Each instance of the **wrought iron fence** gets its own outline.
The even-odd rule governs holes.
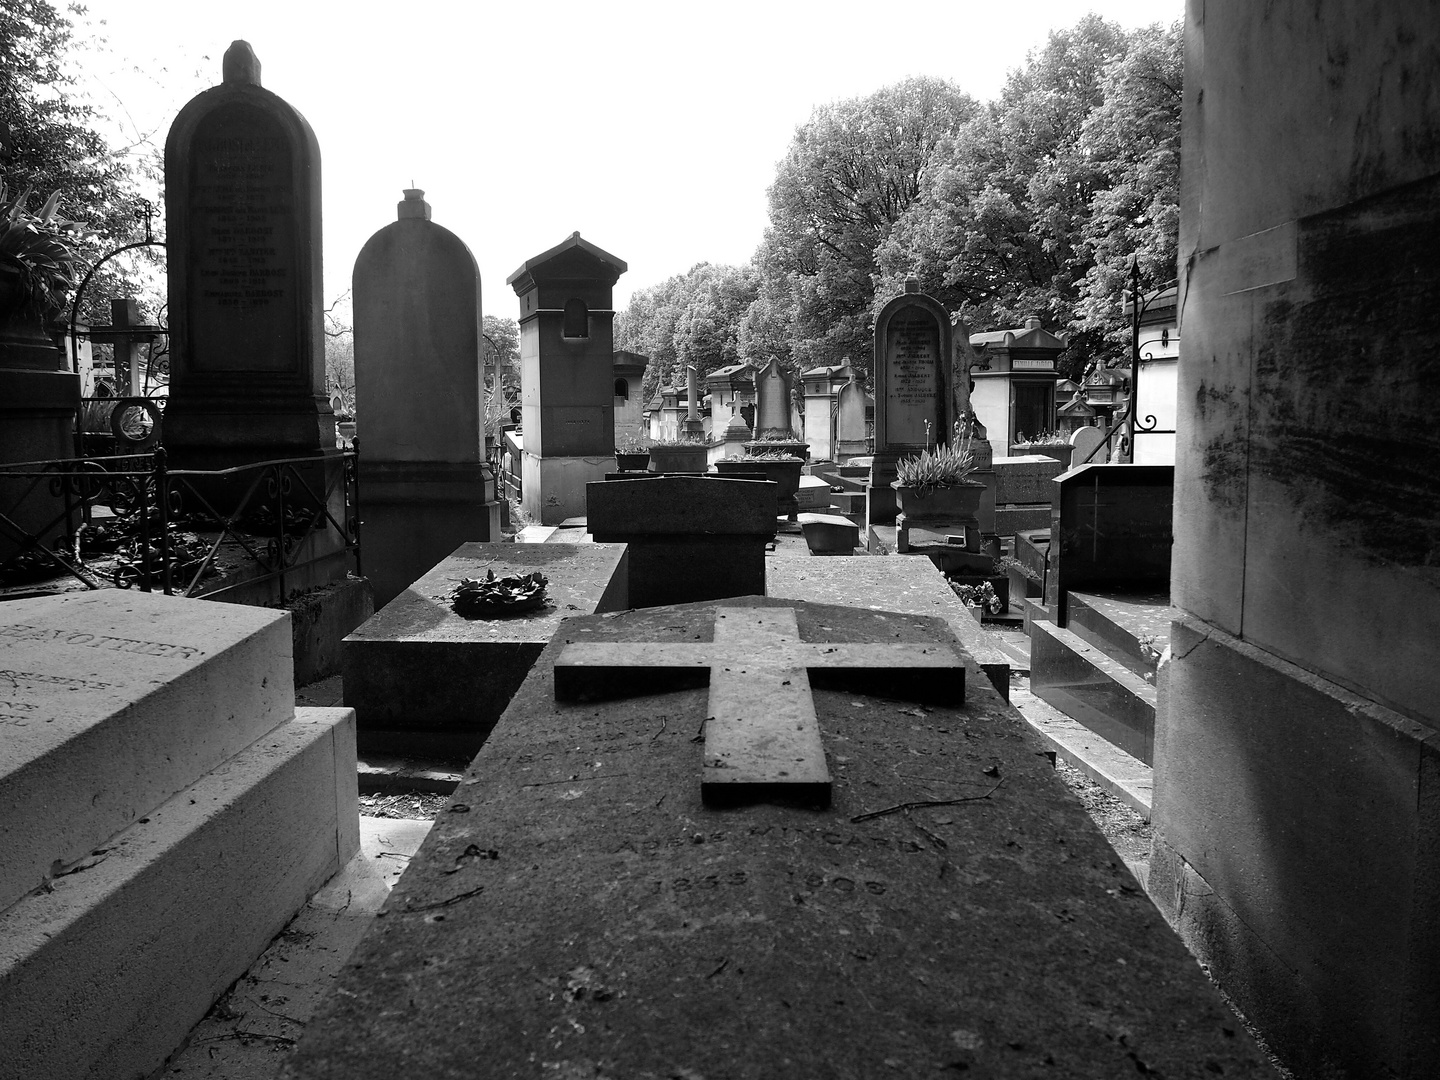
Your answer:
[[[325,456],[273,459],[222,470],[170,469],[163,447],[146,454],[78,458],[0,465],[0,538],[11,551],[0,561],[0,582],[69,575],[93,590],[109,585],[195,597],[212,597],[245,586],[275,580],[283,597],[289,575],[343,552],[361,575],[358,458],[356,449]],[[248,563],[241,573],[220,574],[218,560],[221,555]]]

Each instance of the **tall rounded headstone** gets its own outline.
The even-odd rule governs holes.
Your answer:
[[[791,378],[777,358],[773,358],[756,377],[757,410],[756,414],[755,439],[760,440],[793,438],[791,410]]]
[[[877,315],[874,334],[875,450],[867,501],[868,523],[887,524],[896,518],[896,503],[890,483],[896,479],[896,462],[950,440],[955,413],[952,386],[951,321],[943,306],[931,296],[920,292],[916,278],[908,278],[904,293],[891,299]]]
[[[174,464],[205,468],[227,467],[272,457],[315,455],[335,448],[335,425],[324,381],[320,152],[313,130],[297,110],[260,85],[260,65],[247,42],[235,41],[224,56],[222,84],[200,93],[181,110],[171,127],[165,149],[171,372],[164,438]]]
[[[406,189],[395,220],[375,233],[359,252],[352,275],[356,401],[363,428],[360,474],[363,495],[365,569],[374,586],[377,606],[388,602],[464,543],[499,540],[500,526],[493,474],[484,456],[481,280],[473,254],[458,236],[432,221],[431,208],[420,189]]]

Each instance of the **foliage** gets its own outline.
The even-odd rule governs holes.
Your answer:
[[[513,575],[497,578],[493,570],[487,570],[485,578],[463,578],[451,593],[451,608],[464,618],[492,618],[532,611],[545,606],[548,578],[538,571],[523,575]]]
[[[6,206],[7,186],[0,180],[0,257],[19,267],[23,304],[38,314],[53,318],[63,305],[68,292],[77,285],[80,274],[80,256],[77,249],[82,233],[79,225],[58,217],[59,191],[53,193],[38,212],[32,213],[25,208],[30,192],[20,193]]]
[[[1140,253],[1143,282],[1150,287],[1172,277],[1178,222],[1178,152],[1181,39],[1179,26],[1126,32],[1090,14],[1073,28],[1052,33],[1047,44],[1011,75],[1000,98],[975,122],[944,143],[922,193],[878,254],[882,278],[893,292],[907,272],[916,271],[923,288],[974,327],[1015,327],[1031,314],[1071,334],[1063,371],[1075,378],[1094,356],[1118,353],[1123,339],[1120,299],[1130,255]]]
[[[616,452],[623,454],[637,454],[646,453],[648,449],[647,444],[631,433],[626,433],[616,440]]]
[[[162,171],[161,150],[144,135],[127,146],[111,146],[101,129],[118,130],[118,125],[86,97],[75,74],[82,66],[70,15],[83,15],[84,8],[71,4],[63,15],[50,0],[7,0],[0,8],[0,169],[12,190],[59,191],[61,203],[88,224],[79,246],[82,264],[91,264],[116,247],[144,239],[143,201],[157,202]],[[145,268],[159,265],[159,249],[143,249],[129,270],[108,262],[87,294],[85,317],[93,322],[109,322],[108,298],[135,295],[150,315],[157,317],[163,305],[157,277]]]
[[[643,399],[648,402],[661,385],[685,385],[685,368],[693,363],[701,380],[713,371],[740,362],[739,337],[741,320],[756,296],[757,278],[754,268],[699,263],[686,273],[633,294],[628,308],[615,319],[616,348],[634,352],[650,358],[643,382]]]
[[[897,464],[897,483],[904,487],[916,489],[923,495],[938,488],[952,487],[966,480],[975,467],[971,436],[968,431],[961,433],[961,425],[957,423],[954,437],[950,443],[937,446],[933,451],[926,449],[918,456],[899,460]]]
[[[819,107],[797,131],[769,193],[771,223],[755,259],[768,286],[764,305],[751,321],[751,333],[766,339],[767,352],[747,355],[746,360],[779,352],[794,370],[841,363],[847,358],[868,372],[878,250],[896,224],[921,196],[923,179],[944,141],[968,124],[979,111],[975,101],[946,81],[932,78],[912,78],[869,95]],[[777,343],[775,330],[782,325],[790,330]]]
[[[488,369],[497,365],[501,375],[501,384],[508,388],[513,387],[518,391],[520,383],[519,364],[519,325],[514,319],[485,315],[482,321],[482,350],[484,363]]]
[[[1044,431],[1036,434],[1027,436],[1022,433],[1018,433],[1015,441],[1016,445],[1067,447],[1072,445],[1067,435],[1061,432],[1049,431]]]

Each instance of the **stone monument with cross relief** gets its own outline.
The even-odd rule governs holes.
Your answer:
[[[539,660],[287,1063],[291,1080],[437,1075],[652,1077],[1129,1075],[1137,1065],[1168,1075],[1267,1076],[1268,1065],[1063,783],[1034,735],[981,678],[958,679],[961,666],[977,674],[941,619],[754,596],[565,620]]]
[[[897,509],[891,482],[896,479],[896,463],[903,457],[912,456],[950,440],[955,416],[951,354],[951,322],[948,314],[938,300],[921,292],[916,277],[906,278],[905,291],[885,304],[875,322],[873,371],[875,406],[873,462],[867,492],[867,524],[889,524],[895,520]]]

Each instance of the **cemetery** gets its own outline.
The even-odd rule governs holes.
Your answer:
[[[257,53],[241,39],[225,50],[219,81],[176,111],[165,142],[163,241],[165,324],[112,296],[108,324],[77,319],[98,264],[0,295],[0,1077],[626,1077],[909,1076],[1427,1077],[1440,1050],[1440,737],[1437,733],[1436,448],[1424,409],[1435,388],[1433,241],[1440,148],[1425,95],[1383,69],[1420,72],[1433,15],[1346,2],[1325,21],[1196,0],[1186,18],[1178,280],[1144,292],[1136,259],[1122,298],[1127,360],[1076,374],[1066,358],[1087,341],[1038,313],[979,328],[913,272],[878,284],[864,353],[809,367],[777,354],[706,366],[642,353],[614,291],[629,265],[575,230],[510,273],[519,396],[507,398],[474,251],[412,181],[352,262],[354,385],[342,400],[326,365],[321,138],[291,103],[265,87]],[[69,253],[67,223],[20,198],[6,212]],[[366,799],[433,799],[424,820],[372,817]],[[1121,853],[1114,821],[1131,822],[1147,849]],[[1246,163],[1280,154],[1262,186]],[[0,287],[29,265],[0,258]]]

